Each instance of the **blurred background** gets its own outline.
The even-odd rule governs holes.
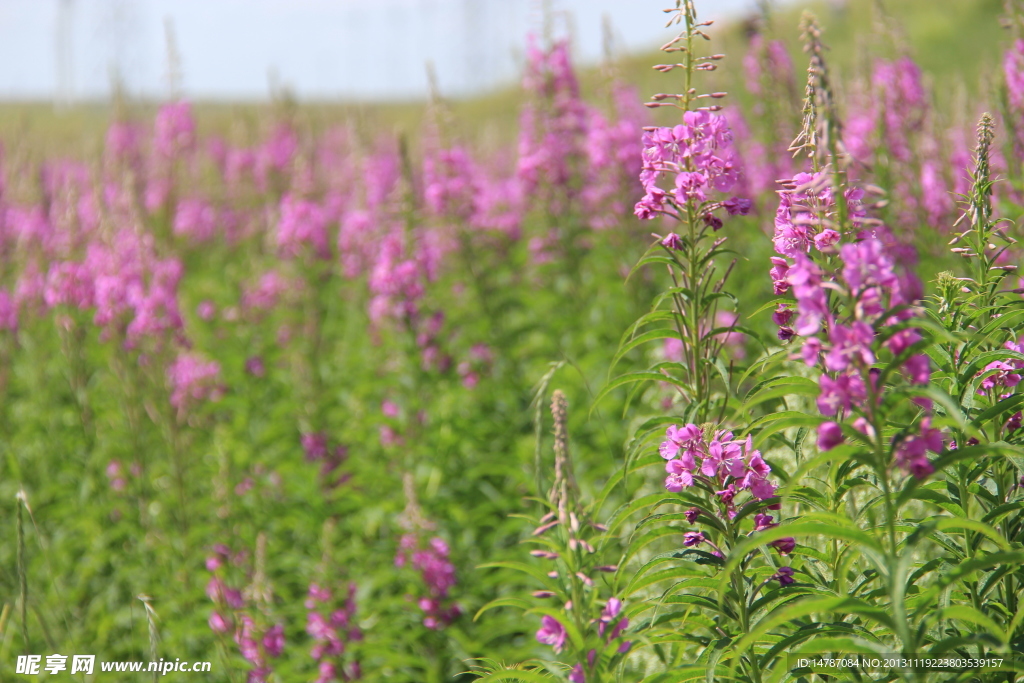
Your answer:
[[[475,140],[508,141],[522,105],[521,76],[529,38],[569,38],[584,95],[600,97],[610,79],[631,83],[644,98],[669,86],[651,66],[664,60],[656,48],[674,35],[661,11],[675,0],[0,0],[0,140],[29,139],[35,149],[83,158],[98,152],[111,119],[148,120],[159,103],[183,98],[194,103],[200,130],[213,134],[283,116],[280,106],[288,106],[315,130],[344,119],[417,137],[430,91],[429,70],[434,73],[438,94],[448,100],[456,120],[469,123],[464,133]],[[736,92],[734,78],[741,75],[752,32],[764,31],[787,44],[794,64],[803,64],[798,27],[801,13],[808,8],[821,18],[831,66],[841,78],[868,79],[874,59],[895,49],[907,52],[934,81],[936,98],[966,103],[972,94],[994,87],[1005,32],[999,26],[1004,0],[695,0],[700,17],[714,20],[715,49],[736,58],[711,79],[721,88]]]
[[[469,97],[516,81],[527,33],[543,33],[544,16],[551,16],[550,28],[572,36],[581,63],[596,63],[606,48],[604,25],[608,24],[616,50],[635,52],[655,48],[664,34],[658,13],[673,0],[0,0],[0,98],[19,100],[53,100],[60,103],[105,99],[117,81],[133,96],[160,97],[171,84],[168,77],[168,33],[180,58],[177,67],[184,95],[206,100],[258,100],[267,98],[274,87],[285,86],[299,98],[324,100],[353,99],[400,100],[423,97],[428,89],[425,64],[433,64],[441,86],[447,94]],[[756,0],[716,0],[698,3],[704,16],[715,18],[752,8]]]

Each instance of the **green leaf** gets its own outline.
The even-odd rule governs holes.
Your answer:
[[[542,673],[536,669],[505,669],[492,672],[480,678],[476,679],[479,683],[489,683],[501,681],[521,681],[524,683],[532,683],[557,681],[558,679],[547,673]]]
[[[985,628],[988,633],[996,637],[1005,644],[1009,640],[1005,631],[990,617],[972,606],[964,604],[960,604],[947,607],[941,610],[941,618],[955,620],[972,624]]]
[[[686,389],[687,387],[685,383],[669,375],[650,371],[639,371],[621,375],[610,381],[605,385],[594,399],[592,404],[595,406],[613,391],[623,385],[640,382],[649,382],[651,381],[668,383],[681,388]]]
[[[707,670],[705,667],[684,667],[677,668],[669,672],[661,673],[646,677],[640,683],[684,683],[690,681],[695,681],[706,680]],[[724,674],[720,671],[715,674],[715,680],[741,680],[733,676]]]
[[[610,363],[613,369],[625,355],[630,351],[651,341],[669,338],[678,338],[679,334],[678,330],[674,328],[658,328],[644,333],[632,339],[628,343],[621,345]]]
[[[797,411],[779,411],[759,418],[753,422],[742,432],[742,436],[752,433],[756,433],[754,440],[754,446],[759,447],[773,434],[791,427],[817,427],[827,419],[821,416],[810,415]]]
[[[503,561],[499,562],[492,562],[478,565],[478,569],[496,568],[505,569],[509,569],[523,573],[533,578],[546,588],[555,592],[559,592],[559,589],[552,581],[543,570],[537,567],[520,562],[508,561]]]
[[[473,621],[477,621],[482,614],[492,609],[511,606],[526,611],[531,607],[531,603],[520,598],[510,597],[505,597],[493,600],[481,607],[473,617]]]
[[[774,610],[752,626],[750,630],[736,645],[736,654],[742,654],[755,644],[765,634],[772,629],[792,621],[818,613],[856,614],[882,625],[891,631],[895,631],[896,627],[888,611],[884,608],[875,606],[863,600],[845,596],[824,598],[817,597],[788,603],[780,609]]]
[[[688,577],[704,577],[696,569],[689,565],[683,565],[647,574],[645,568],[636,573],[622,592],[622,598],[626,598],[645,588],[663,581],[673,580]],[[693,580],[707,582],[717,586],[717,581],[713,579],[699,578],[679,582],[674,588],[683,585],[689,586]]]

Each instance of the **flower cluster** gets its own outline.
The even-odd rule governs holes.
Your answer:
[[[494,354],[486,344],[474,344],[469,351],[468,358],[460,362],[456,369],[462,380],[463,385],[467,388],[474,389],[479,382],[481,375],[488,372],[494,361]]]
[[[580,211],[588,228],[599,230],[618,225],[628,208],[622,198],[640,170],[638,160],[639,147],[634,130],[648,123],[649,115],[637,102],[634,89],[622,83],[611,83],[612,112],[606,113],[586,103],[580,96],[580,89],[572,64],[569,41],[557,40],[544,50],[531,37],[527,53],[528,60],[524,86],[530,97],[521,114],[516,180],[518,184],[516,195],[521,206],[524,197],[536,197],[534,204],[553,214]],[[539,259],[549,258],[549,250],[537,248],[533,251]],[[536,238],[534,244],[539,248],[543,238]]]
[[[434,537],[425,546],[421,545],[417,536],[413,534],[405,534],[401,540],[398,554],[395,559],[395,565],[399,567],[410,565],[419,572],[427,591],[418,601],[418,605],[425,615],[423,623],[428,629],[440,630],[454,621],[462,613],[458,605],[448,600],[450,590],[456,583],[455,568],[449,559],[450,549],[442,538]]]
[[[211,630],[221,636],[234,630],[234,639],[242,655],[252,666],[246,678],[247,683],[268,683],[272,670],[270,660],[283,656],[285,645],[284,627],[279,623],[269,626],[262,623],[262,615],[258,621],[247,611],[250,605],[242,591],[227,584],[219,575],[229,566],[242,564],[247,556],[244,552],[233,553],[226,545],[218,544],[213,547],[213,552],[206,560],[206,567],[213,575],[207,585],[206,594],[216,607],[208,620]]]
[[[253,667],[249,672],[247,678],[247,683],[268,683],[272,670],[268,660],[281,657],[284,651],[285,641],[283,626],[278,624],[265,629],[260,627],[252,617],[244,613],[238,616],[239,624],[235,634],[235,640],[242,655]]]
[[[911,160],[912,152],[909,144],[914,134],[921,130],[927,113],[927,95],[922,83],[922,73],[917,64],[908,56],[903,56],[894,61],[878,60],[875,65],[872,81],[879,94],[880,116],[884,144],[881,148],[898,160],[905,163]]]
[[[1024,110],[1024,39],[1018,37],[1004,53],[1003,67],[1008,104],[1011,110],[1010,114],[1011,118]],[[1017,155],[1024,154],[1024,127],[1010,120],[1010,130],[1014,137],[1012,141]]]
[[[163,105],[157,113],[154,126],[154,146],[156,151],[166,159],[172,159],[181,154],[189,151],[195,146],[195,122],[192,112],[191,104],[187,100]]]
[[[436,277],[436,266],[440,254],[427,243],[411,255],[407,255],[407,243],[400,232],[395,231],[386,236],[382,242],[370,275],[369,284],[373,297],[370,303],[370,317],[375,323],[389,317],[401,321],[415,322],[419,315],[419,300],[425,295],[427,283]]]
[[[314,257],[320,259],[331,259],[331,252],[328,231],[329,216],[323,208],[314,202],[287,195],[282,199],[277,234],[277,243],[283,254],[289,257],[294,258],[307,251]]]
[[[717,210],[724,207],[729,215],[746,214],[752,205],[749,201],[734,197],[727,201],[708,203],[711,192],[730,193],[740,181],[740,164],[738,156],[732,145],[732,135],[725,116],[704,110],[684,112],[682,124],[671,127],[645,129],[643,137],[643,167],[640,177],[646,195],[636,204],[635,213],[640,219],[650,219],[659,214],[678,215],[672,206],[681,207],[689,205],[698,210],[705,223],[716,228],[721,227],[721,220],[713,214]],[[657,184],[663,177],[671,179],[673,187],[666,190]]]
[[[180,338],[183,324],[178,305],[178,287],[183,275],[183,264],[176,258],[159,259],[156,255],[151,237],[142,237],[129,228],[115,234],[109,244],[99,241],[90,244],[82,261],[67,260],[51,262],[41,289],[42,299],[48,308],[64,307],[81,310],[94,310],[93,322],[102,329],[101,336],[105,339],[112,337],[122,340],[126,348],[133,349],[146,342],[158,347],[163,346],[169,338]],[[23,273],[18,289],[22,299],[32,298],[39,288],[35,273],[30,270]]]
[[[1015,388],[1021,381],[1024,370],[1024,360],[1015,358],[990,362],[979,374],[982,378],[977,390],[977,394],[985,395],[991,392],[996,394],[1000,400],[1009,397],[1013,392],[1004,391]],[[1004,345],[1005,349],[1020,354],[1024,354],[1024,342],[1007,341]]]
[[[181,412],[193,405],[205,400],[216,400],[222,390],[218,382],[220,366],[216,361],[206,361],[195,354],[186,353],[179,356],[168,368],[167,374],[171,389],[170,403]]]
[[[175,234],[187,238],[194,243],[199,244],[211,241],[216,235],[218,227],[222,219],[215,208],[203,200],[194,198],[187,198],[180,201],[177,206],[172,227]]]
[[[517,173],[525,195],[533,194],[540,188],[550,193],[557,189],[571,190],[571,182],[581,169],[576,168],[584,156],[587,122],[587,106],[580,97],[579,85],[572,67],[569,44],[566,40],[557,41],[546,50],[539,47],[535,38],[531,36],[528,44],[526,74],[524,78],[524,89],[533,96],[521,113]],[[551,197],[549,208],[553,211],[565,210],[564,198]]]
[[[341,659],[346,650],[346,644],[362,640],[363,635],[361,630],[355,622],[356,606],[355,596],[356,588],[354,583],[349,583],[344,605],[326,613],[321,610],[329,606],[332,601],[331,591],[314,583],[310,585],[305,607],[308,611],[306,631],[316,641],[310,655],[316,661],[319,675],[314,683],[334,683],[338,681],[352,681],[361,679],[361,669],[358,661],[352,661],[346,665]]]
[[[424,200],[428,209],[436,215],[456,218],[469,222],[477,213],[477,198],[480,191],[478,179],[480,176],[467,149],[461,146],[456,146],[448,149],[442,149],[425,157],[423,170]]]
[[[760,451],[754,449],[750,435],[744,440],[735,439],[731,431],[717,430],[709,439],[701,428],[691,423],[681,428],[674,424],[667,428],[665,441],[660,444],[659,452],[666,461],[666,471],[665,488],[673,492],[678,492],[693,485],[696,477],[702,477],[715,488],[723,487],[715,492],[731,518],[735,513],[734,497],[741,491],[748,490],[756,499],[763,500],[773,497],[776,487],[768,479],[771,469],[762,457]]]
[[[629,625],[629,619],[621,615],[623,607],[621,600],[612,596],[606,603],[599,617],[596,621],[599,635],[606,645],[619,641],[615,654],[625,654],[631,649],[632,641],[622,640],[622,636]],[[538,642],[551,646],[556,654],[560,654],[566,644],[567,633],[563,624],[556,618],[546,615],[542,619],[541,627],[535,635]],[[569,676],[570,683],[586,683],[588,673],[594,669],[597,662],[598,653],[596,649],[591,649],[587,654],[586,663],[576,662]]]
[[[347,482],[352,475],[347,472],[338,472],[339,468],[348,460],[348,448],[342,444],[338,444],[331,448],[328,442],[328,435],[323,432],[303,433],[300,440],[307,461],[311,463],[321,462],[321,466],[318,479],[325,490],[331,490]]]
[[[819,251],[829,251],[843,236],[837,231],[838,207],[834,195],[835,191],[831,183],[832,175],[825,170],[816,174],[799,173],[792,180],[785,183],[779,192],[780,202],[776,214],[773,240],[776,252],[787,259],[796,259],[798,255],[806,255],[814,248]],[[846,207],[846,215],[856,230],[867,213],[862,203],[864,193],[862,189],[853,187],[845,190],[843,194]],[[783,293],[786,289],[784,284],[785,266],[782,259],[772,258],[773,265],[781,270],[772,272],[776,293]]]
[[[877,381],[879,371],[875,365],[884,349],[900,361],[899,366],[912,385],[928,385],[932,369],[927,355],[911,351],[923,339],[918,329],[905,326],[915,315],[914,305],[921,297],[921,286],[911,272],[899,268],[880,240],[869,238],[859,242],[843,244],[838,250],[840,266],[830,275],[801,253],[786,276],[797,302],[797,318],[794,332],[806,337],[799,354],[808,366],[820,365],[825,372],[820,378],[821,392],[816,402],[821,414],[842,420],[847,415],[857,415],[852,427],[863,433],[873,435],[870,416],[883,399],[883,389]],[[917,476],[925,476],[931,471],[923,450],[938,452],[943,442],[924,420],[918,434],[909,436],[897,452],[897,463]],[[818,444],[824,451],[834,447],[844,439],[839,422],[828,421],[819,428]],[[833,295],[846,302],[847,317],[837,317],[837,302],[828,300]],[[903,326],[883,339],[879,337],[879,329],[899,324]],[[928,410],[930,403],[921,399],[921,405]]]

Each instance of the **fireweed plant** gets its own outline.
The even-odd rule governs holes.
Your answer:
[[[631,662],[651,680],[807,680],[816,673],[874,680],[877,673],[863,669],[799,669],[788,659],[795,654],[1010,655],[1019,644],[1024,615],[1019,606],[1020,520],[1019,399],[1021,356],[1015,333],[1019,291],[1000,286],[1013,266],[1000,264],[1015,243],[1006,222],[993,217],[990,162],[994,125],[987,114],[979,125],[970,187],[952,244],[970,268],[970,276],[941,275],[931,300],[912,270],[915,250],[870,213],[886,203],[851,181],[851,163],[816,21],[805,16],[803,28],[810,63],[800,132],[791,148],[807,169],[780,183],[769,272],[776,301],[768,305],[779,340],[745,370],[722,359],[723,336],[736,330],[711,327],[720,300],[730,300],[712,266],[724,253],[720,213],[743,214],[750,205],[738,197],[718,198],[735,187],[741,172],[719,104],[690,109],[703,98],[691,84],[694,72],[714,69],[721,56],[693,58],[695,44],[707,38],[690,2],[681,1],[673,16],[686,30],[662,49],[683,54],[682,63],[655,68],[685,70],[685,94],[655,96],[653,105],[681,108],[682,124],[645,130],[640,219],[663,217],[682,226],[655,236],[658,253],[640,262],[666,266],[672,286],[628,333],[617,357],[650,340],[670,339],[678,357],[611,381],[605,391],[647,379],[671,386],[681,399],[679,416],[647,420],[631,443],[632,458],[613,486],[652,464],[665,463],[664,492],[640,496],[610,516],[610,535],[641,512],[607,588],[628,605]],[[533,597],[563,600],[565,608],[544,614],[536,639],[553,647],[570,682],[604,680],[603,659],[582,660],[579,591],[590,579],[570,565],[549,578],[570,578],[572,588],[552,583]],[[888,672],[882,680],[979,680],[976,666],[952,674],[911,666]],[[541,680],[552,667],[508,668],[490,663],[480,667],[487,680]],[[582,543],[569,533],[559,546],[533,553],[559,562]],[[553,510],[533,533],[539,537],[563,523]],[[1014,680],[1011,669],[995,667],[984,680]],[[643,453],[661,433],[657,456]],[[556,470],[560,467],[556,397]],[[896,115],[886,123],[915,125]]]
[[[680,29],[653,77],[670,83],[644,107],[622,63],[606,70],[595,97],[573,65],[571,44],[550,32],[527,43],[519,125],[461,120],[436,97],[422,130],[394,130],[362,112],[344,120],[278,96],[267,109],[221,126],[176,94],[150,115],[122,97],[98,152],[75,160],[51,155],[28,134],[4,138],[0,172],[0,504],[9,525],[0,561],[0,680],[19,655],[94,652],[103,660],[184,659],[214,662],[210,681],[538,681],[824,680],[825,672],[797,668],[794,658],[829,653],[1002,656],[1024,651],[1021,381],[1024,376],[1019,245],[1024,55],[1019,3],[1008,4],[999,94],[958,82],[946,53],[926,55],[875,2],[878,30],[863,38],[871,57],[839,69],[810,17],[802,24],[809,67],[803,79],[784,31],[788,11],[762,3],[760,16],[735,32],[743,62],[717,53],[691,2],[679,2],[669,17]],[[840,670],[830,680],[1014,680],[1012,671]],[[622,420],[604,411],[616,399],[625,402]],[[554,448],[543,443],[553,417]]]
[[[560,663],[534,665],[529,668],[508,668],[494,661],[481,660],[473,670],[487,680],[549,680],[551,675],[576,683],[617,680],[616,670],[633,647],[629,637],[629,612],[611,588],[615,584],[606,578],[615,574],[618,566],[601,564],[609,529],[593,519],[593,512],[601,508],[597,503],[585,504],[575,478],[569,447],[567,398],[557,389],[550,400],[554,428],[554,477],[547,499],[537,499],[545,513],[537,519],[527,542],[534,547],[529,554],[543,562],[543,569],[522,562],[490,563],[482,568],[511,568],[529,575],[540,588],[532,593],[534,604],[519,598],[500,598],[485,605],[477,614],[477,618],[490,609],[501,607],[515,607],[541,619],[535,637],[539,643],[549,646]]]

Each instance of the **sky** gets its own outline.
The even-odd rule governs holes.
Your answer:
[[[544,3],[553,11],[555,31],[573,36],[576,57],[583,63],[599,61],[603,50],[603,21],[610,20],[617,51],[628,52],[657,46],[675,34],[664,28],[663,8],[674,5],[673,0],[0,0],[0,99],[52,99],[63,93],[76,100],[108,98],[115,74],[130,95],[163,98],[170,92],[166,27],[171,26],[180,62],[181,94],[194,99],[266,99],[272,82],[285,86],[301,99],[411,99],[427,93],[426,63],[432,63],[445,96],[467,96],[504,85],[518,78],[527,33],[541,31]],[[695,0],[701,18],[715,18],[753,5],[754,0]]]

